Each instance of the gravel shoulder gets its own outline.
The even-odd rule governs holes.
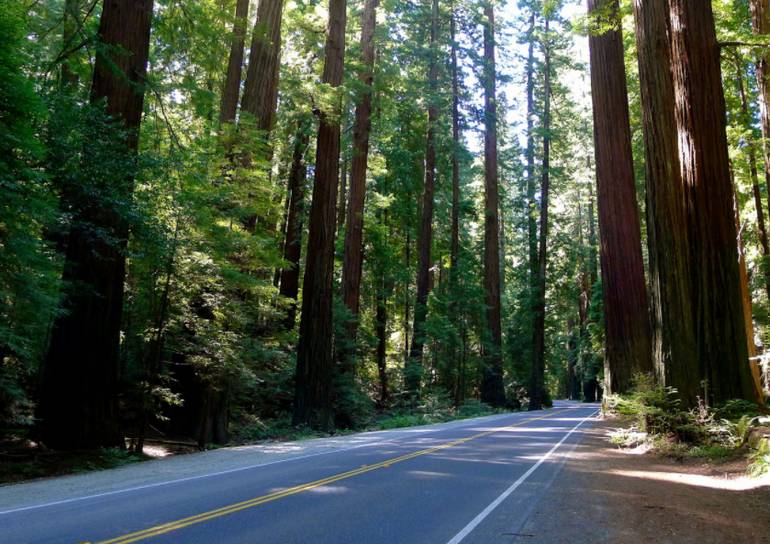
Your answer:
[[[737,542],[749,544],[767,543],[770,533],[770,477],[751,479],[745,476],[746,463],[740,460],[722,464],[691,460],[681,462],[651,453],[642,454],[620,449],[609,442],[608,433],[619,427],[619,422],[607,418],[584,431],[583,440],[571,455],[558,479],[539,500],[527,522],[511,537],[510,543],[635,543],[644,542],[694,544]],[[559,515],[558,523],[554,523],[554,513]]]

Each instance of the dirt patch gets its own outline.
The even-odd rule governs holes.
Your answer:
[[[574,543],[590,542],[627,543],[653,542],[658,543],[766,543],[770,541],[770,478],[752,479],[746,476],[747,460],[742,457],[730,459],[720,463],[711,463],[696,459],[678,460],[637,450],[623,450],[609,442],[609,434],[620,425],[612,419],[601,421],[584,431],[583,441],[570,456],[558,481],[541,500],[520,533],[511,542]],[[556,509],[562,514],[558,523],[554,523],[553,514]]]

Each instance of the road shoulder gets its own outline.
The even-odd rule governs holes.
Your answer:
[[[742,473],[740,463],[721,465],[688,462],[684,463],[649,453],[639,454],[620,449],[609,442],[608,433],[618,426],[617,421],[604,419],[584,431],[583,439],[571,455],[555,485],[551,486],[539,500],[527,522],[510,538],[512,543],[636,543],[640,542],[705,544],[731,542],[766,543],[770,531],[770,481],[751,480]]]

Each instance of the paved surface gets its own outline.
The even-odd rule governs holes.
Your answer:
[[[237,543],[322,543],[409,544],[509,543],[518,536],[544,492],[553,484],[562,466],[581,439],[581,430],[590,426],[598,406],[564,402],[545,412],[506,414],[427,427],[370,433],[277,445],[226,449],[140,464],[109,471],[28,483],[0,488],[0,539],[3,543],[98,542],[115,544],[132,542]]]

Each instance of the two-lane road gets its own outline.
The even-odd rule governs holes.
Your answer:
[[[402,430],[345,437],[341,447],[286,455],[255,464],[245,455],[240,465],[213,473],[202,466],[196,474],[163,474],[139,485],[123,487],[119,480],[108,490],[88,487],[87,475],[0,488],[0,500],[11,491],[17,500],[0,502],[0,541],[7,543],[80,542],[126,544],[131,542],[236,543],[289,543],[442,544],[508,542],[526,520],[539,495],[554,482],[559,469],[580,439],[580,430],[597,414],[597,406],[563,402],[545,412],[515,413],[434,426],[423,430]],[[51,500],[30,504],[26,491],[39,493],[41,486],[59,487]],[[142,463],[131,468],[140,472]],[[118,480],[121,472],[112,470]]]

